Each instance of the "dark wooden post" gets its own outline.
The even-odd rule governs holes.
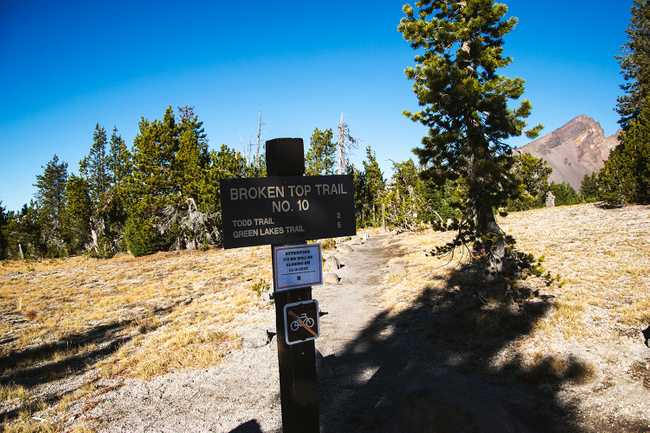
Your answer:
[[[293,345],[287,345],[285,340],[284,311],[284,306],[289,303],[313,299],[311,286],[287,291],[274,293],[278,354],[283,433],[320,433],[318,391],[315,350],[315,344],[313,340]],[[301,176],[305,172],[303,139],[295,138],[280,138],[266,141],[266,163],[268,176]],[[275,273],[275,262],[273,268]]]

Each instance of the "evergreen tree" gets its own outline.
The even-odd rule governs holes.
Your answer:
[[[165,208],[164,230],[172,234],[174,238],[173,247],[193,249],[213,242],[215,229],[212,201],[216,200],[215,193],[217,185],[208,185],[208,172],[210,160],[207,138],[203,128],[203,124],[194,112],[192,107],[180,107],[180,121],[178,125],[178,134],[179,146],[175,158],[176,183],[179,188],[179,196],[176,203]]]
[[[628,129],[624,131],[621,138],[622,144],[622,149],[618,151],[626,155],[634,181],[632,201],[646,204],[650,203],[650,96],[648,96],[642,108],[638,118],[631,122]]]
[[[6,227],[8,220],[8,216],[5,209],[2,205],[2,201],[0,201],[0,260],[7,258],[7,246],[6,231]]]
[[[424,202],[423,206],[421,219],[423,222],[432,223],[435,227],[439,227],[449,220],[461,218],[462,215],[459,210],[461,204],[466,201],[464,183],[462,177],[454,181],[446,180],[441,186],[432,178],[423,179],[423,198]]]
[[[362,195],[363,203],[361,211],[363,220],[366,224],[376,226],[381,222],[381,205],[380,198],[385,186],[383,175],[377,160],[376,155],[369,145],[366,148],[366,160],[363,161],[363,175],[364,177]]]
[[[631,21],[627,30],[628,40],[624,46],[624,55],[618,58],[625,82],[621,87],[625,94],[618,98],[617,111],[620,117],[619,122],[624,131],[628,129],[632,120],[638,118],[645,100],[650,96],[650,3],[646,0],[633,0],[631,11]]]
[[[201,200],[201,204],[207,213],[213,217],[213,224],[215,236],[213,240],[216,243],[220,243],[222,238],[221,227],[221,214],[219,182],[221,179],[234,178],[240,178],[253,176],[255,172],[251,168],[251,166],[247,164],[246,159],[241,153],[222,144],[219,151],[211,151],[206,185],[207,185],[206,191]]]
[[[80,163],[80,171],[82,175],[88,183],[90,198],[96,210],[100,207],[103,194],[109,189],[111,180],[110,171],[110,160],[106,153],[107,139],[106,131],[101,125],[96,124],[93,134],[93,141],[91,145],[89,153]]]
[[[514,162],[512,172],[518,184],[518,195],[508,201],[508,209],[513,210],[525,210],[537,207],[541,207],[545,201],[545,195],[549,188],[549,177],[553,170],[546,161],[526,153],[520,153],[514,156]]]
[[[579,201],[579,197],[575,190],[566,182],[560,183],[552,183],[549,185],[549,189],[555,197],[555,204],[556,206],[577,204]]]
[[[628,129],[620,134],[620,144],[612,150],[603,168],[599,173],[598,179],[599,193],[599,199],[603,200],[607,206],[613,207],[635,202],[644,203],[650,202],[650,131],[647,123],[650,119],[650,109],[643,107],[638,119],[634,119],[630,123]]]
[[[108,168],[113,186],[114,185],[119,185],[131,174],[131,155],[125,142],[119,134],[118,130],[114,127],[111,134],[110,141],[110,152],[108,156]]]
[[[337,144],[333,140],[333,131],[330,129],[322,130],[315,128],[311,136],[310,143],[310,147],[306,155],[306,167],[305,174],[309,176],[320,175],[329,175],[334,174],[336,166],[336,160]]]
[[[599,193],[598,176],[598,172],[593,172],[595,173],[585,175],[582,180],[579,193],[580,199],[588,203],[594,202],[598,201]]]
[[[41,231],[38,222],[39,218],[36,203],[32,201],[29,205],[24,205],[19,213],[9,212],[7,215],[7,220],[4,231],[7,242],[7,256],[12,259],[35,258],[42,256],[46,253],[45,247],[41,242]]]
[[[179,186],[182,197],[198,200],[202,188],[202,184],[205,180],[205,172],[210,161],[207,139],[203,128],[202,123],[194,113],[192,107],[181,107],[181,112],[179,128],[179,147],[175,157],[176,181]]]
[[[398,29],[417,52],[415,65],[406,69],[406,77],[414,81],[413,89],[423,110],[416,112],[404,112],[407,117],[428,127],[429,131],[415,151],[424,167],[424,177],[438,178],[440,185],[447,179],[465,178],[468,188],[468,199],[462,208],[464,220],[456,225],[463,228],[457,239],[440,251],[448,251],[463,243],[473,240],[476,252],[482,252],[486,271],[492,276],[502,272],[504,257],[512,245],[512,238],[506,237],[496,222],[494,209],[503,206],[518,193],[516,180],[510,172],[513,164],[512,149],[504,142],[507,138],[521,135],[526,125],[525,119],[531,113],[530,101],[523,101],[518,107],[510,108],[509,101],[519,99],[524,91],[524,81],[518,78],[512,79],[498,74],[497,70],[511,64],[511,59],[503,55],[503,38],[516,24],[516,18],[504,19],[508,7],[490,0],[422,0],[417,2],[415,8],[408,4],[404,6],[405,17],[401,20]],[[542,129],[539,125],[525,133],[532,138]]]
[[[173,242],[172,236],[161,231],[163,224],[163,210],[168,206],[173,206],[179,198],[179,188],[176,182],[175,170],[176,154],[179,148],[178,131],[173,110],[168,106],[162,120],[149,121],[142,118],[139,124],[139,130],[134,140],[133,157],[133,170],[127,181],[125,191],[127,198],[127,222],[125,228],[125,237],[129,250],[137,256],[167,249]]]
[[[74,254],[82,252],[90,239],[90,221],[92,210],[92,205],[89,192],[89,187],[85,179],[78,176],[72,175],[67,179],[65,194],[65,208],[63,218],[63,229],[64,237],[68,246],[69,253]]]
[[[38,222],[41,229],[42,241],[45,247],[45,252],[47,256],[54,257],[58,257],[66,255],[67,251],[62,232],[63,226],[62,222],[65,205],[65,190],[67,178],[67,163],[60,161],[56,153],[43,169],[42,174],[37,175],[35,187],[37,188],[36,196],[38,209]]]
[[[424,186],[423,182],[420,178],[418,170],[413,161],[409,160],[402,162],[393,162],[393,175],[389,186],[385,188],[381,198],[381,218],[388,226],[395,227],[399,230],[411,230],[415,229],[421,220],[423,214],[422,209],[425,203],[424,198]]]
[[[112,257],[117,251],[125,251],[127,247],[124,238],[124,230],[127,218],[126,209],[126,182],[132,171],[131,155],[125,142],[119,134],[117,129],[113,128],[109,142],[108,169],[110,177],[110,186],[104,195],[100,207],[96,210],[94,219],[96,223],[92,230],[93,237],[90,251],[91,255],[102,258]]]
[[[611,153],[599,175],[599,196],[608,206],[617,206],[632,202],[650,203],[650,89],[650,3],[644,0],[634,0],[632,8],[632,19],[627,31],[629,40],[625,45],[626,54],[619,59],[625,82],[622,86],[625,94],[618,99],[617,111],[620,116],[619,122],[623,129],[619,137],[621,142]]]
[[[348,164],[348,174],[352,176],[354,189],[355,217],[357,227],[365,227],[366,223],[364,219],[364,208],[365,210],[364,194],[366,189],[365,182],[365,173],[357,169],[353,164]]]

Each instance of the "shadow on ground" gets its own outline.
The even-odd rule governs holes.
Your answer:
[[[321,371],[321,432],[326,433],[368,432],[381,433],[476,433],[579,432],[574,408],[559,401],[557,395],[560,385],[568,381],[588,381],[592,370],[575,358],[556,359],[549,356],[541,358],[534,366],[526,366],[516,358],[500,368],[493,368],[490,361],[509,343],[530,333],[533,327],[550,309],[552,300],[526,289],[508,292],[476,283],[477,279],[467,266],[453,273],[448,280],[442,281],[444,288],[427,288],[408,310],[393,315],[381,312],[339,356],[324,358]]]
[[[242,424],[237,427],[228,433],[263,433],[259,424],[257,420],[253,419]]]
[[[6,353],[0,356],[0,386],[20,386],[29,391],[47,384],[46,388],[38,391],[30,398],[17,404],[6,405],[0,404],[0,424],[15,417],[22,411],[29,411],[38,408],[43,404],[54,404],[65,395],[94,380],[90,377],[83,380],[75,381],[75,379],[95,368],[99,362],[114,353],[136,335],[150,332],[158,326],[138,324],[142,317],[135,317],[94,326],[82,332],[65,335],[57,339]],[[158,308],[151,313],[157,316],[169,314],[178,303]],[[76,382],[68,386],[63,382],[69,379]]]

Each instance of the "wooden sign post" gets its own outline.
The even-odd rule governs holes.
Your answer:
[[[312,245],[305,245],[305,240],[352,235],[356,234],[353,183],[350,175],[324,176],[302,176],[305,170],[303,140],[298,138],[281,138],[266,141],[266,161],[268,177],[251,179],[230,179],[221,181],[221,197],[224,248],[271,244],[274,276],[276,323],[283,433],[316,433],[320,432],[318,389],[315,352],[315,340],[319,331],[319,313],[317,301],[312,300],[312,285],[301,286],[300,281],[315,285],[322,281],[322,265],[319,246],[315,251]],[[287,260],[281,264],[275,260]],[[298,257],[300,262],[291,262]]]

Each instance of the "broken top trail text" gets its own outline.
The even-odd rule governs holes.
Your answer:
[[[223,225],[223,243],[226,248],[267,244],[301,243],[308,239],[315,239],[349,235],[355,233],[354,188],[351,175],[329,175],[327,176],[272,176],[264,178],[242,178],[224,179],[220,181]]]
[[[311,185],[303,185],[299,184],[295,185],[278,185],[256,186],[230,188],[230,201],[240,200],[275,199],[289,197],[307,197],[311,195],[321,196],[344,195],[349,194],[343,183],[326,183],[318,184]]]

